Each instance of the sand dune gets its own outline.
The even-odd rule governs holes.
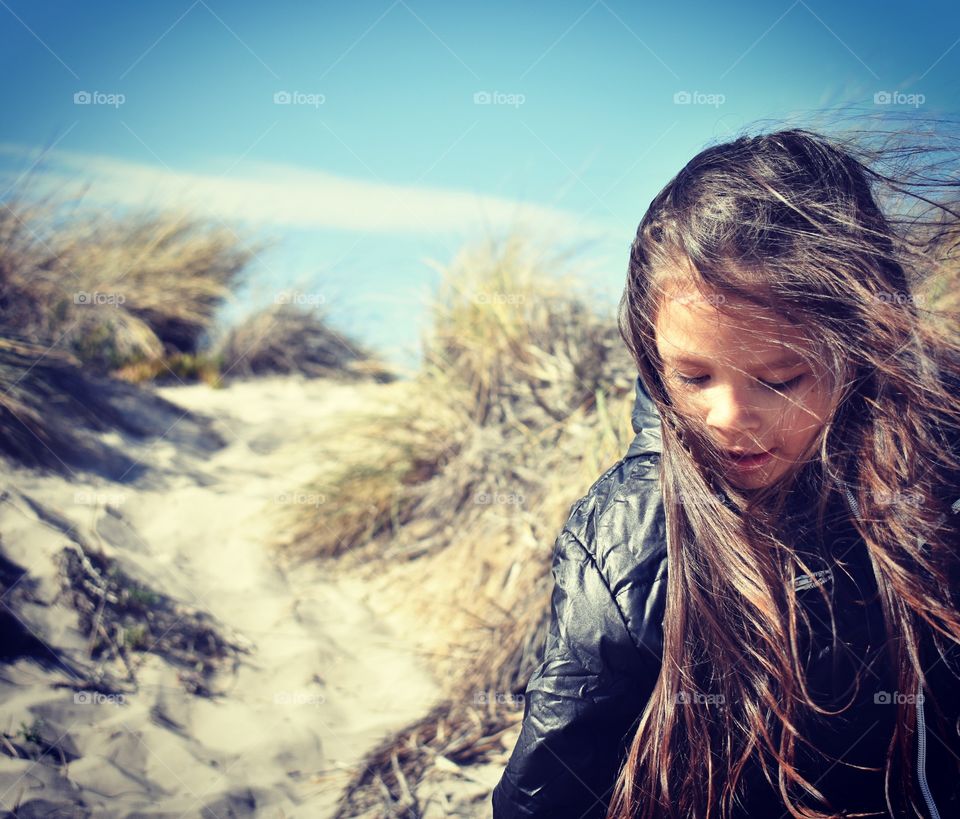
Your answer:
[[[88,474],[62,478],[14,468],[4,471],[0,515],[1,546],[11,566],[0,608],[19,640],[0,667],[0,727],[7,738],[0,759],[0,808],[24,815],[89,816],[329,816],[352,767],[383,735],[429,711],[439,690],[410,647],[362,603],[356,586],[322,575],[315,566],[281,566],[268,547],[281,536],[282,512],[289,503],[311,502],[301,489],[316,477],[315,444],[334,415],[365,406],[382,385],[344,386],[292,377],[238,383],[218,391],[203,385],[162,388],[156,392],[186,411],[173,434],[145,441],[103,438],[146,467],[132,471],[130,483],[112,483]],[[98,693],[76,680],[73,670],[89,673],[97,666],[88,656],[89,638],[64,592],[57,555],[77,546],[102,553],[131,578],[176,602],[178,619],[207,617],[231,648],[219,671],[199,687],[189,671],[154,653],[137,653],[136,681],[117,694]],[[53,652],[44,662],[35,649],[39,643]],[[226,442],[211,451],[212,430]],[[109,674],[122,677],[122,665],[114,662]]]

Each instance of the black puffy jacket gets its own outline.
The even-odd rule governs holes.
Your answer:
[[[550,622],[543,660],[527,682],[521,732],[492,798],[493,818],[602,819],[638,721],[660,673],[667,564],[664,510],[659,486],[660,422],[654,405],[637,378],[632,423],[636,436],[624,457],[602,475],[574,506],[555,544]],[[805,734],[828,756],[811,760],[798,750],[801,771],[824,792],[838,811],[876,810],[878,816],[888,816],[883,798],[883,760],[897,709],[891,704],[904,694],[897,693],[882,648],[885,631],[874,578],[863,543],[849,522],[849,512],[858,512],[852,495],[845,515],[838,515],[829,536],[832,546],[821,572],[796,578],[797,590],[825,583],[833,596],[839,643],[835,646],[820,592],[798,596],[807,603],[813,624],[807,676],[818,702],[838,708],[847,701],[855,670],[863,666],[859,695],[845,714],[813,723]],[[930,720],[930,692],[925,702],[911,693],[921,727],[915,739],[914,781],[930,819],[960,817],[960,738]],[[960,715],[960,684],[928,644],[923,650],[933,698],[953,726]],[[747,778],[747,797],[740,816],[761,819],[789,815],[783,802],[754,768]],[[867,773],[849,767],[849,763],[880,768]]]

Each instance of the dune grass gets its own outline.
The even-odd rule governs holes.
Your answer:
[[[518,717],[515,703],[542,650],[551,584],[549,569],[553,541],[572,504],[599,473],[618,458],[629,443],[634,369],[612,319],[577,282],[577,259],[572,253],[550,252],[514,236],[465,249],[449,266],[438,266],[442,282],[430,306],[430,327],[424,338],[423,367],[413,379],[397,386],[383,407],[350,417],[340,432],[337,462],[304,491],[324,496],[324,504],[296,509],[282,529],[293,533],[279,545],[289,556],[336,561],[336,571],[356,572],[375,588],[370,600],[405,626],[443,684],[447,699],[437,711],[382,744],[367,757],[339,807],[341,817],[371,810],[399,809],[407,791],[440,756],[453,766],[505,750],[500,739]]]
[[[110,212],[32,195],[29,185],[0,201],[0,452],[23,465],[66,471],[69,465],[119,460],[85,433],[123,428],[99,379],[175,384],[201,381],[215,387],[234,377],[299,373],[305,375],[386,381],[394,377],[387,366],[331,326],[327,316],[290,305],[272,305],[226,333],[215,324],[217,311],[246,279],[248,266],[265,244],[243,238],[227,226],[177,210]]]
[[[76,203],[30,197],[24,189],[0,203],[0,451],[16,463],[65,473],[73,464],[111,470],[125,458],[88,433],[135,429],[138,424],[113,403],[124,391],[108,388],[113,379],[138,380],[181,372],[186,376],[207,377],[210,369],[199,348],[214,319],[214,311],[242,279],[246,266],[257,250],[228,229],[176,212],[135,212],[119,215],[77,209]]]
[[[301,556],[329,557],[349,552],[380,537],[389,556],[399,549],[418,556],[446,543],[441,524],[482,513],[483,508],[538,489],[543,479],[530,466],[583,407],[593,407],[613,381],[611,367],[620,374],[619,390],[629,390],[629,363],[610,326],[599,319],[582,299],[571,295],[573,276],[559,275],[563,262],[513,236],[502,242],[466,249],[442,274],[442,284],[430,308],[432,324],[424,345],[424,367],[405,388],[398,408],[351,417],[347,435],[357,444],[315,488],[327,497],[326,504],[295,515],[285,547]],[[403,529],[414,522],[415,538]]]
[[[232,230],[180,212],[74,213],[63,202],[9,199],[0,206],[0,290],[4,304],[0,333],[14,333],[40,344],[54,345],[75,356],[84,368],[106,374],[131,364],[158,360],[165,355],[197,353],[218,308],[242,281],[248,264],[260,248],[241,240]]]
[[[278,294],[275,303],[254,313],[230,329],[221,342],[216,345],[216,353],[223,378],[235,378],[265,375],[298,374],[306,377],[365,378],[388,381],[394,378],[387,365],[376,361],[373,352],[335,329],[328,315],[317,307],[299,304],[284,298],[284,294]]]

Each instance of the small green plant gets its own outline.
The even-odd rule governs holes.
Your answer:
[[[149,608],[158,604],[161,599],[159,595],[153,591],[145,587],[134,585],[126,590],[126,596],[127,602],[143,609]]]
[[[40,745],[44,742],[41,733],[45,725],[43,718],[37,717],[30,726],[22,721],[18,734],[24,741]]]
[[[222,355],[206,353],[174,353],[164,357],[132,361],[121,366],[112,373],[116,377],[135,383],[151,382],[164,383],[173,383],[180,382],[189,383],[201,381],[214,388],[223,387],[221,376],[222,366]]]
[[[129,627],[125,627],[122,632],[122,640],[123,644],[136,651],[144,651],[148,649],[151,644],[149,628],[144,624],[136,624]]]
[[[122,358],[116,346],[115,330],[111,322],[106,322],[90,328],[87,332],[72,339],[70,346],[72,351],[82,363],[107,371],[117,368],[123,364]]]
[[[167,369],[183,381],[206,380],[212,372],[218,372],[217,361],[204,354],[197,354],[184,353],[171,356],[166,361]]]

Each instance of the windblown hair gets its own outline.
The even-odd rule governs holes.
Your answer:
[[[653,199],[632,242],[627,282],[619,310],[620,333],[660,414],[663,445],[660,479],[665,504],[669,571],[661,674],[638,725],[606,816],[621,819],[727,817],[745,796],[747,762],[752,760],[795,817],[831,817],[839,814],[797,764],[808,716],[828,712],[810,695],[800,645],[809,621],[795,594],[793,575],[812,571],[796,545],[797,520],[808,521],[814,537],[825,543],[828,509],[844,508],[867,549],[882,602],[891,667],[900,692],[916,692],[931,664],[960,644],[958,525],[949,505],[960,493],[960,343],[955,312],[931,309],[923,293],[945,276],[959,277],[957,177],[930,175],[942,160],[956,174],[956,155],[875,131],[833,136],[793,128],[719,143],[697,154]],[[658,308],[680,280],[721,309],[725,300],[743,300],[803,330],[831,379],[829,414],[802,457],[771,485],[750,491],[731,484],[721,467],[722,454],[705,429],[673,407],[654,331]],[[917,720],[910,698],[900,697],[884,772],[887,806],[895,816],[916,805],[910,756]],[[852,515],[847,497],[854,498],[860,517]]]

